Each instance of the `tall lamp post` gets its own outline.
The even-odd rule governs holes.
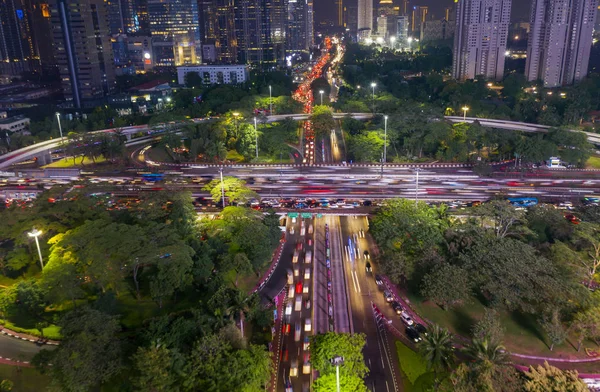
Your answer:
[[[391,36],[390,39],[391,44],[392,46],[392,50],[395,50],[395,44],[396,38],[395,36]]]
[[[223,171],[223,167],[220,167],[219,169],[220,175],[221,187],[222,199],[222,203],[224,209],[226,205],[225,202],[225,194],[224,190]]]
[[[57,116],[58,125],[61,139],[63,136],[61,124],[60,117],[60,113],[58,112],[56,112],[56,118]]]
[[[469,109],[469,107],[465,106],[462,107],[463,113],[463,121],[466,121],[466,116],[467,112]]]
[[[269,108],[270,106],[269,113],[271,115],[273,115],[272,106],[272,87],[273,86],[269,85]]]
[[[384,117],[384,153],[383,160],[384,158],[384,163],[387,162],[387,127],[388,117],[386,114]]]
[[[374,82],[371,83],[372,91],[372,99],[373,113],[375,113],[375,91],[376,83]]]
[[[255,134],[256,142],[255,140],[256,146],[256,159],[258,159],[258,138],[257,123],[257,119],[255,116],[254,119]]]
[[[344,361],[344,358],[340,356],[336,356],[330,360],[332,364],[336,367],[336,378],[337,392],[340,392],[340,383],[339,370],[339,366],[343,365]]]
[[[241,114],[237,112],[233,112],[232,114],[234,118],[235,127],[236,133],[236,137],[238,137],[239,133],[239,122],[238,118],[240,115]]]
[[[319,91],[320,97],[320,104],[323,105],[323,97],[324,91],[322,90]]]
[[[39,257],[40,263],[42,269],[42,271],[44,267],[43,260],[40,247],[38,238],[42,233],[40,230],[34,229],[32,231],[28,233],[28,237],[33,237],[35,240]]]

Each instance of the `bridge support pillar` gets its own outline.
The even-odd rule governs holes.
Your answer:
[[[52,163],[52,158],[50,153],[48,152],[47,152],[36,156],[37,160],[37,164],[40,166],[43,166]]]
[[[132,134],[131,133],[127,133],[126,135],[125,133],[126,139],[128,142],[131,141],[132,138]]]

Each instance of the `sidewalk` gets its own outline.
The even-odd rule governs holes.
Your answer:
[[[266,283],[270,278],[275,270],[280,260],[282,253],[283,248],[286,242],[285,238],[280,240],[280,242],[273,255],[270,267],[268,269],[263,276],[249,294],[253,294],[262,289]]]
[[[5,327],[0,325],[0,331],[2,334],[23,340],[27,340],[33,343],[40,341],[40,337],[13,331]],[[55,345],[59,345],[61,342],[54,340],[44,339],[44,344]]]

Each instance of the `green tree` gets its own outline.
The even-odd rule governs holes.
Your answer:
[[[76,265],[69,263],[63,263],[59,264],[55,262],[51,262],[43,270],[42,284],[47,292],[47,298],[53,303],[58,304],[66,300],[70,300],[75,308],[76,306],[76,300],[84,297],[85,294],[81,286],[82,282],[77,269]]]
[[[329,135],[332,129],[334,129],[336,125],[333,116],[333,114],[330,108],[326,106],[322,106],[318,105],[313,108],[313,112],[310,118],[314,132],[317,138],[320,138]]]
[[[9,380],[5,379],[0,382],[0,392],[9,392],[13,390],[14,384],[11,380]]]
[[[173,391],[179,391],[180,389],[178,376],[181,369],[177,369],[174,356],[171,351],[159,340],[151,343],[150,347],[138,347],[137,351],[132,358],[133,364],[139,375],[133,381],[135,388],[140,391],[164,392]]]
[[[483,316],[474,324],[472,332],[473,339],[477,339],[479,341],[485,340],[490,343],[498,343],[502,341],[504,336],[504,328],[499,319],[497,310],[486,308]]]
[[[496,238],[502,238],[518,234],[517,226],[525,221],[525,215],[524,211],[518,210],[507,201],[505,200],[494,200],[490,202],[482,204],[477,207],[477,213],[484,217],[492,218],[494,221]]]
[[[474,338],[470,344],[463,349],[463,353],[471,360],[471,365],[477,372],[482,379],[491,379],[491,376],[497,367],[510,365],[510,355],[504,346],[497,342],[491,342],[486,339],[481,340]]]
[[[340,373],[340,391],[367,392],[370,390],[365,386],[363,378],[347,373]],[[328,373],[324,375],[320,375],[315,381],[312,386],[313,392],[337,392],[337,381],[335,372],[331,373]]]
[[[582,222],[578,227],[575,234],[587,251],[587,255],[579,258],[580,261],[586,270],[588,279],[588,287],[591,287],[597,271],[600,266],[600,229],[599,225]]]
[[[190,246],[183,245],[165,247],[160,250],[163,252],[155,264],[156,272],[150,282],[150,293],[153,299],[157,301],[160,308],[162,308],[163,298],[172,296],[177,291],[185,290],[192,282],[192,273],[193,263],[192,256],[194,252]]]
[[[428,332],[424,337],[419,349],[423,357],[427,363],[429,369],[433,369],[436,374],[451,369],[454,364],[455,354],[451,335],[447,329],[441,328],[439,325],[435,324],[428,328]]]
[[[368,369],[364,361],[362,350],[366,343],[366,338],[364,334],[359,333],[351,334],[328,332],[329,333],[314,335],[311,339],[311,361],[314,369],[324,376],[330,374],[336,374],[335,366],[331,364],[331,359],[337,356],[344,357],[344,363],[339,367],[340,375],[351,375],[362,379],[367,374]]]
[[[584,340],[588,338],[594,339],[597,343],[600,338],[600,306],[597,306],[581,311],[574,315],[574,320],[571,327],[577,335],[577,344],[578,342],[577,350],[579,351]]]
[[[561,370],[544,362],[544,365],[530,366],[529,371],[524,373],[526,379],[524,389],[527,392],[545,392],[549,391],[560,392],[587,392],[589,389],[583,380],[578,377],[578,371]]]
[[[224,188],[225,196],[229,201],[230,203],[241,202],[245,202],[253,198],[258,198],[257,193],[246,186],[246,181],[233,177],[225,176],[223,179],[222,185],[220,179],[214,179],[204,186],[203,190],[210,192],[212,198],[217,202],[221,202],[222,188]]]
[[[426,298],[434,302],[442,307],[445,311],[450,307],[459,306],[469,301],[471,294],[470,284],[467,271],[458,266],[445,263],[436,268],[424,277],[421,286],[421,294]],[[448,284],[448,282],[453,282],[453,284]]]
[[[567,332],[562,324],[559,313],[557,309],[553,309],[550,315],[546,315],[543,319],[541,323],[543,329],[546,333],[550,342],[550,351],[553,351],[554,345],[563,343],[567,336]]]
[[[384,140],[382,136],[383,132],[379,131],[370,131],[347,138],[348,149],[349,157],[353,159],[356,162],[380,162],[381,160],[383,150]]]
[[[120,344],[116,336],[120,329],[117,318],[87,307],[82,307],[66,314],[60,322],[61,331],[64,341],[53,351],[42,350],[33,360],[40,371],[49,373],[52,377],[52,383],[63,391],[88,391],[107,381],[121,370]]]

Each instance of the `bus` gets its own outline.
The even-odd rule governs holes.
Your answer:
[[[141,176],[144,181],[151,182],[158,182],[163,180],[164,178],[164,174],[162,173],[141,173]]]
[[[530,207],[534,206],[538,204],[538,199],[534,197],[518,197],[514,198],[508,198],[508,200],[513,206],[518,207]]]

